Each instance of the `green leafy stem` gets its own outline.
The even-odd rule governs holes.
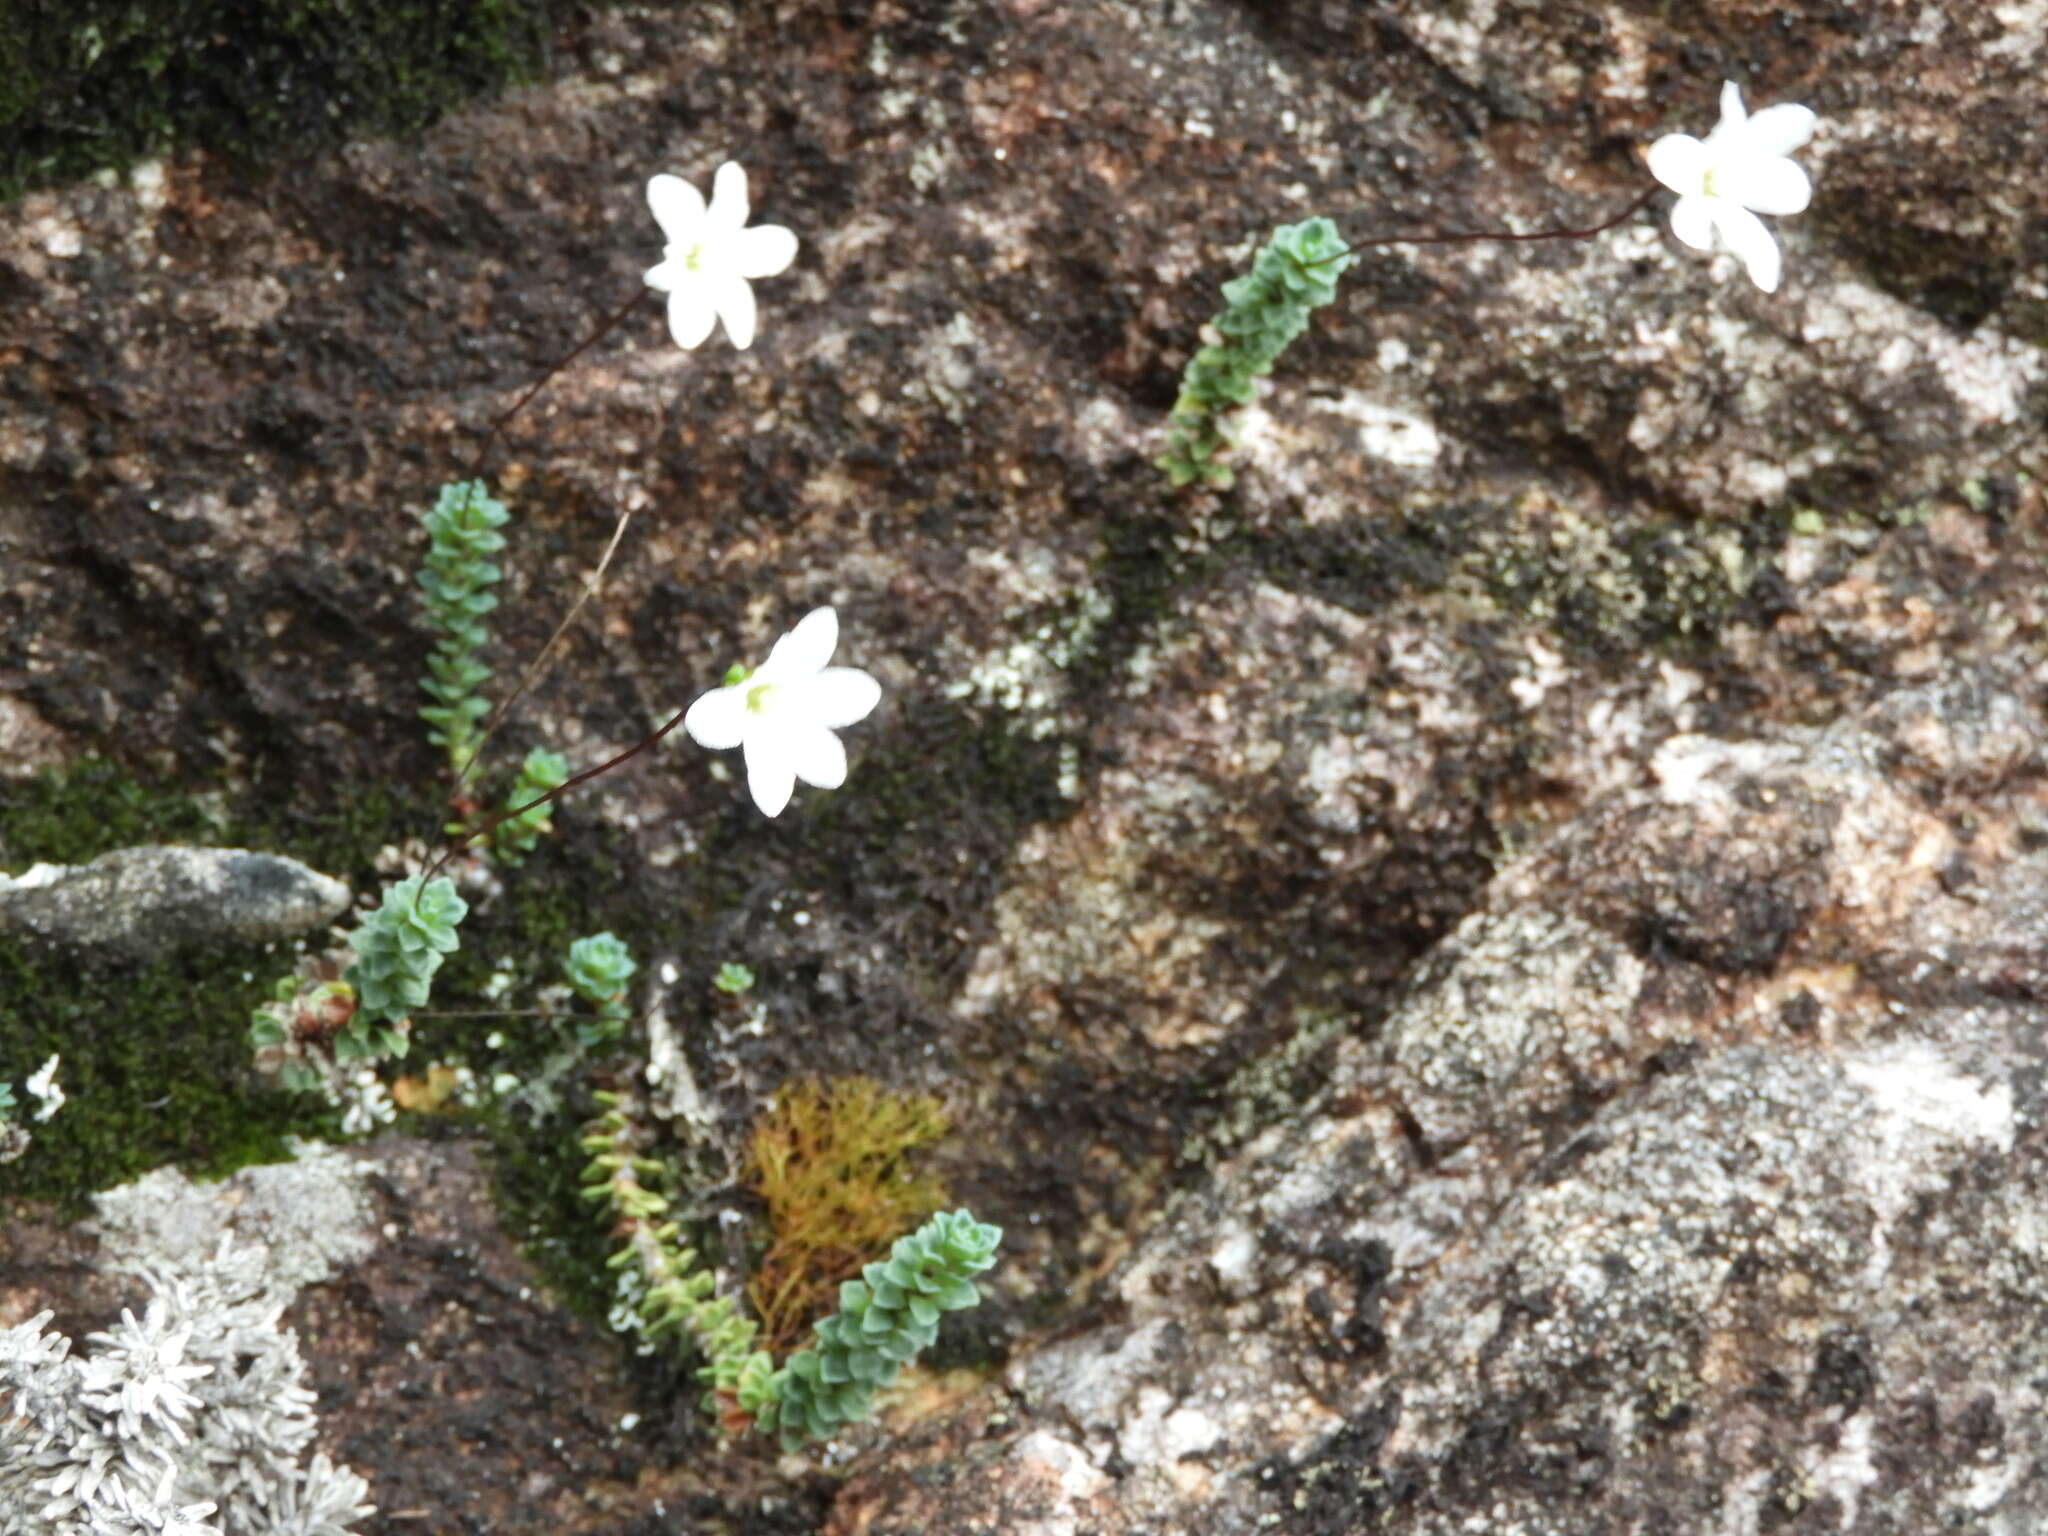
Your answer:
[[[1339,274],[1354,261],[1329,218],[1318,217],[1277,229],[1255,256],[1251,273],[1222,285],[1226,307],[1211,322],[1220,339],[1199,349],[1184,370],[1180,392],[1169,418],[1167,450],[1156,462],[1176,487],[1198,482],[1225,488],[1233,482],[1233,472],[1220,456],[1237,442],[1231,414],[1254,399],[1254,379],[1268,372],[1288,345],[1305,330],[1314,311],[1335,299]]]
[[[491,825],[491,845],[501,863],[517,867],[533,851],[541,837],[552,830],[552,803],[544,798],[564,785],[570,776],[567,758],[546,748],[535,748],[526,755],[514,784],[502,804],[502,816]],[[456,835],[465,830],[459,826],[449,829]]]
[[[479,658],[488,634],[483,620],[498,604],[492,589],[500,579],[500,568],[489,558],[503,550],[506,540],[498,530],[510,517],[504,505],[491,497],[480,479],[444,485],[435,504],[422,518],[429,535],[429,551],[418,577],[429,622],[438,635],[421,684],[430,702],[419,711],[430,727],[430,740],[444,748],[452,772],[460,778],[479,745],[478,725],[490,707],[479,691],[492,673]]]
[[[1496,241],[1513,243],[1591,239],[1629,220],[1658,194],[1653,184],[1617,213],[1592,226],[1518,230],[1438,231],[1375,237],[1344,245],[1329,218],[1318,217],[1277,229],[1255,256],[1251,273],[1222,286],[1227,307],[1212,322],[1219,341],[1202,347],[1189,362],[1169,422],[1167,452],[1156,461],[1177,488],[1196,482],[1223,487],[1232,484],[1233,472],[1219,457],[1236,442],[1231,413],[1252,401],[1255,378],[1270,370],[1286,347],[1305,329],[1314,310],[1334,300],[1337,277],[1357,259],[1357,252],[1397,245],[1432,246]]]

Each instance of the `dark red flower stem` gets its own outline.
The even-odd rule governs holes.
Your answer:
[[[607,772],[655,746],[682,722],[687,712],[687,706],[650,735],[625,751],[598,765],[575,775],[560,785],[523,805],[502,812],[486,821],[483,825],[456,838],[421,878],[421,890],[462,849],[488,835],[500,825],[544,804],[557,799],[573,788]]]
[[[1301,263],[1305,267],[1319,266],[1365,249],[1404,244],[1428,245],[1491,241],[1525,242],[1555,239],[1584,239],[1603,233],[1623,223],[1647,205],[1661,188],[1652,186],[1620,212],[1600,224],[1585,228],[1520,232],[1506,231],[1450,232],[1382,237],[1355,242],[1343,250],[1313,262]]]
[[[599,328],[541,375],[517,400],[492,423],[473,459],[468,478],[480,479],[486,458],[501,432],[551,380],[620,325],[640,303],[646,289],[635,289],[631,297],[608,317]]]

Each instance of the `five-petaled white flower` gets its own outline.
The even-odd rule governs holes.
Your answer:
[[[1811,139],[1817,120],[1813,110],[1784,103],[1747,116],[1737,84],[1726,81],[1721,94],[1721,120],[1704,141],[1681,133],[1661,137],[1648,149],[1648,167],[1659,182],[1680,194],[1671,214],[1672,231],[1683,242],[1699,250],[1712,249],[1715,233],[1744,263],[1753,282],[1767,293],[1777,290],[1782,260],[1774,238],[1756,214],[1786,215],[1804,211],[1812,193],[1807,173],[1788,156]]]
[[[729,338],[738,349],[750,348],[756,329],[756,304],[748,281],[780,274],[794,261],[798,242],[792,231],[776,224],[745,228],[749,210],[745,173],[739,165],[727,161],[716,170],[709,207],[693,185],[673,175],[655,175],[647,185],[648,202],[665,236],[664,260],[644,274],[647,285],[668,295],[668,321],[676,344],[692,350],[706,339],[722,318]]]
[[[708,691],[689,707],[683,726],[700,745],[715,750],[743,747],[750,792],[761,812],[772,818],[790,801],[796,779],[827,790],[842,785],[848,769],[844,747],[833,732],[865,718],[880,700],[880,684],[863,669],[828,666],[838,639],[836,611],[830,606],[813,610],[777,642],[760,668],[731,684]]]

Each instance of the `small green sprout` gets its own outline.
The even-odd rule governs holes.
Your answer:
[[[565,975],[573,991],[596,1011],[596,1018],[582,1021],[578,1026],[579,1041],[585,1048],[621,1037],[628,1015],[626,988],[638,968],[625,944],[608,931],[576,940],[571,944],[565,963]]]
[[[528,805],[532,808],[498,822],[491,832],[492,845],[499,859],[508,865],[517,867],[538,844],[539,838],[552,830],[552,803],[531,805],[536,800],[567,782],[570,767],[564,756],[544,748],[535,748],[526,755],[516,780],[502,807],[507,813]]]
[[[713,978],[712,985],[721,992],[733,996],[743,995],[756,985],[757,978],[755,972],[747,966],[737,962],[728,961],[721,964]]]
[[[1226,307],[1212,322],[1222,342],[1202,347],[1187,364],[1179,396],[1169,417],[1168,449],[1156,462],[1177,488],[1197,481],[1222,487],[1232,484],[1233,472],[1219,458],[1236,440],[1227,414],[1253,400],[1255,378],[1269,371],[1286,347],[1306,329],[1313,311],[1335,299],[1337,278],[1353,261],[1330,219],[1319,217],[1277,229],[1256,255],[1251,273],[1222,285]]]
[[[355,957],[340,979],[353,990],[357,1007],[334,1041],[337,1061],[372,1061],[406,1054],[408,1016],[428,1003],[432,979],[444,956],[460,947],[456,930],[468,907],[445,876],[422,887],[421,877],[415,876],[387,888],[382,904],[346,940]]]
[[[418,577],[429,622],[439,634],[421,686],[431,701],[420,710],[433,742],[445,748],[451,771],[460,776],[478,745],[477,725],[490,708],[478,691],[491,673],[478,657],[488,635],[483,620],[499,601],[490,590],[500,579],[500,569],[488,557],[504,549],[506,540],[498,530],[510,517],[502,503],[490,497],[481,480],[445,484],[434,507],[421,517],[431,539],[427,556]]]

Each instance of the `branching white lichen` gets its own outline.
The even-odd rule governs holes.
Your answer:
[[[349,1525],[370,1515],[364,1480],[321,1454],[302,1460],[316,1428],[295,1335],[277,1327],[284,1303],[266,1285],[262,1250],[223,1245],[205,1262],[186,1270],[153,1273],[143,1314],[125,1309],[117,1325],[90,1336],[91,1356],[74,1357],[70,1339],[44,1331],[49,1311],[0,1334],[0,1536],[350,1536]]]

